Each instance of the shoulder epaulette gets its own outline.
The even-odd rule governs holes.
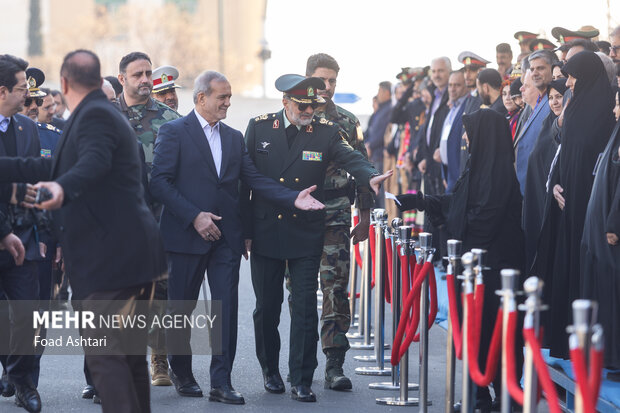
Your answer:
[[[268,119],[272,119],[276,117],[277,114],[276,113],[272,113],[270,114],[265,114],[255,117],[254,120],[256,122],[260,122]]]
[[[52,124],[46,124],[38,122],[37,121],[37,125],[40,129],[49,130],[57,133],[60,134],[63,132]]]
[[[322,124],[323,124],[331,126],[334,124],[332,121],[328,121],[328,120],[324,118],[320,118],[319,123]]]

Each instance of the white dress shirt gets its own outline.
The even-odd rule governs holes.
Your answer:
[[[220,172],[222,157],[222,150],[221,139],[219,129],[220,124],[219,120],[214,126],[209,125],[209,124],[194,108],[194,112],[208,141],[211,151],[218,176],[220,176]]]

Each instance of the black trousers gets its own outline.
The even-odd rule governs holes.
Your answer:
[[[34,341],[35,331],[32,327],[32,313],[38,309],[37,303],[39,296],[38,266],[36,262],[25,260],[22,266],[16,266],[13,259],[7,252],[3,250],[0,254],[0,291],[3,291],[8,301],[2,304],[7,304],[11,312],[1,311],[0,327],[3,332],[1,342],[2,347],[0,361],[5,368],[10,382],[17,385],[33,385],[32,380],[34,357]]]
[[[208,252],[204,255],[172,253],[168,254],[169,271],[168,288],[168,313],[172,315],[180,314],[189,315],[194,310],[203,278],[206,273],[212,300],[221,302],[222,314],[215,315],[221,320],[221,345],[212,343],[214,351],[210,366],[210,382],[212,389],[226,384],[232,385],[230,376],[236,352],[238,316],[238,293],[239,271],[241,255],[230,248],[223,238],[212,244]],[[166,329],[166,338],[169,354],[169,364],[175,374],[181,379],[193,379],[191,348],[190,343],[191,329]],[[179,300],[185,300],[184,305],[180,305]],[[217,354],[217,348],[221,348],[221,354]]]
[[[283,281],[287,262],[291,280],[292,297],[291,304],[290,350],[289,357],[289,371],[292,385],[311,385],[314,371],[317,366],[318,321],[316,292],[318,287],[317,281],[321,255],[284,260],[265,257],[253,252],[251,258],[252,281],[256,299],[256,307],[253,314],[257,357],[264,374],[270,375],[279,372],[280,338],[278,328],[283,297]]]
[[[102,401],[102,409],[104,413],[130,412],[135,413],[150,413],[150,383],[146,359],[147,339],[147,328],[127,329],[87,329],[82,330],[82,337],[99,339],[106,335],[107,345],[104,347],[85,348],[85,359],[95,387]],[[80,307],[80,311],[93,311],[97,320],[100,315],[118,314],[125,317],[129,316],[148,315],[154,288],[154,283],[124,289],[96,292],[87,296]]]

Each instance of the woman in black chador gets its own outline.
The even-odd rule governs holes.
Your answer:
[[[604,328],[605,344],[605,367],[611,369],[620,369],[620,245],[619,241],[620,233],[620,122],[617,122],[598,168],[587,209],[581,247],[581,292],[583,297],[597,301],[599,306],[598,320]],[[617,381],[617,374],[613,379]]]
[[[600,153],[604,150],[614,125],[613,114],[613,97],[609,81],[600,58],[592,52],[584,51],[573,56],[561,69],[568,79],[566,83],[572,90],[573,96],[565,108],[560,136],[561,148],[550,186],[554,199],[548,201],[532,273],[543,278],[545,282],[544,301],[551,306],[544,316],[546,320],[545,339],[553,357],[568,358],[568,338],[565,327],[572,323],[572,302],[580,296],[580,248],[586,212],[594,177],[594,168]]]
[[[468,251],[473,248],[481,248],[487,250],[485,265],[490,266],[490,270],[484,272],[485,292],[480,345],[480,362],[482,367],[485,363],[500,299],[495,294],[495,290],[500,289],[501,285],[499,273],[501,269],[512,268],[523,270],[524,256],[524,241],[521,223],[522,200],[513,164],[512,137],[507,120],[500,114],[488,109],[483,109],[462,117],[469,143],[470,157],[463,173],[456,183],[452,194],[437,196],[425,196],[421,193],[402,195],[397,197],[401,203],[400,210],[418,209],[426,211],[435,224],[445,223],[449,237],[463,241],[463,250]],[[488,389],[478,389],[477,404],[482,407],[485,400],[490,401]],[[494,381],[497,396],[499,396],[500,380],[499,373]]]

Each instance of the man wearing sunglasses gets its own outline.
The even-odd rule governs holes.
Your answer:
[[[250,198],[250,188],[242,185],[240,198],[242,207],[241,216],[247,219],[244,229],[247,249],[251,251],[251,274],[256,300],[254,323],[257,356],[263,372],[265,389],[271,393],[283,393],[285,389],[279,370],[280,339],[278,329],[283,293],[283,278],[287,267],[290,274],[292,291],[289,365],[292,399],[304,402],[316,402],[316,397],[311,388],[313,373],[317,366],[318,316],[316,306],[317,275],[319,271],[325,233],[325,211],[295,211],[277,206],[255,192]],[[331,162],[353,175],[359,185],[367,186],[377,193],[381,183],[392,175],[391,170],[381,176],[365,157],[350,146],[339,127],[327,119],[315,117],[315,109],[326,101],[317,92],[326,86],[321,78],[291,74],[279,77],[274,86],[283,93],[283,110],[251,119],[246,132],[246,147],[259,172],[292,189],[299,190],[316,184],[316,197],[321,203],[325,199],[324,186],[326,171]]]
[[[44,73],[38,68],[31,67],[26,70],[26,74],[28,86],[28,94],[25,100],[21,113],[36,122],[38,120],[39,110],[43,103],[43,98],[47,94],[39,89],[40,85],[44,82],[45,78]]]

